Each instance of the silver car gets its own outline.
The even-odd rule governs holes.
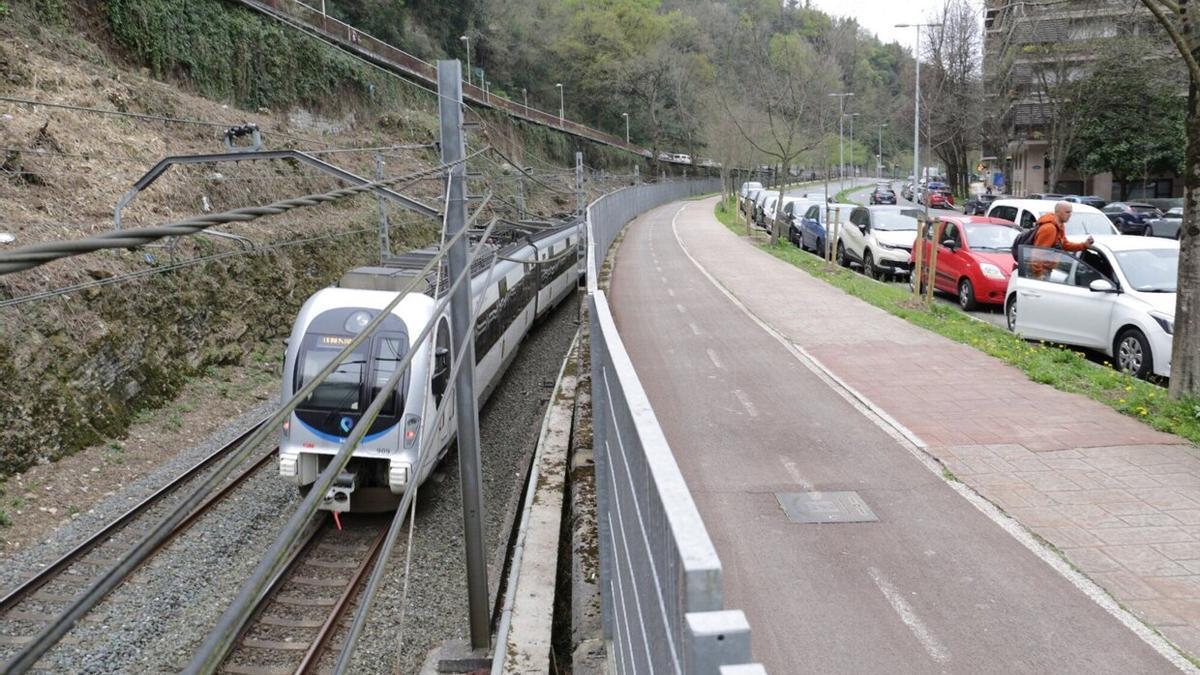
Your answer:
[[[1161,217],[1150,220],[1146,223],[1144,232],[1145,236],[1159,237],[1179,240],[1183,216],[1183,207],[1174,207],[1165,212]]]

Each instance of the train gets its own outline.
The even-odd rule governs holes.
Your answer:
[[[448,450],[457,433],[454,399],[446,396],[450,386],[452,322],[447,308],[435,311],[449,284],[445,271],[428,273],[415,290],[402,299],[376,331],[296,408],[283,425],[278,454],[279,475],[306,495],[368,406],[380,394],[390,397],[320,505],[323,510],[369,512],[394,510],[407,489],[424,481]],[[500,224],[491,234],[471,268],[471,294],[479,308],[474,328],[475,380],[478,404],[482,406],[499,382],[533,325],[575,291],[584,272],[585,226],[580,218],[561,221],[526,221]],[[337,284],[314,293],[301,307],[288,340],[282,379],[282,400],[288,400],[324,367],[424,269],[439,247],[433,246],[389,258],[378,265],[355,268],[344,274]],[[399,362],[413,349],[417,351],[395,391],[380,392]],[[431,321],[437,325],[420,344],[412,343]],[[422,447],[438,455],[434,462],[418,456]],[[480,232],[472,232],[472,246],[480,242]],[[492,252],[500,256],[491,269]]]

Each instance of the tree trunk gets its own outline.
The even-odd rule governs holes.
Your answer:
[[[1181,230],[1178,290],[1173,339],[1173,357],[1171,366],[1170,395],[1177,398],[1183,395],[1200,396],[1200,94],[1197,90],[1197,84],[1194,80],[1189,87],[1189,102],[1186,123],[1187,136],[1184,215]]]

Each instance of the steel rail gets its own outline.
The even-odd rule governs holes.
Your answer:
[[[262,420],[210,454],[104,526],[86,539],[0,598],[0,615],[7,612],[96,547],[103,541],[158,503],[245,441],[265,420]]]
[[[371,321],[306,384],[287,401],[190,495],[173,512],[169,514],[113,567],[100,578],[69,608],[54,622],[7,662],[0,671],[11,673],[25,673],[74,626],[76,622],[121,581],[129,570],[141,564],[200,501],[249,456],[250,450],[281,425],[301,401],[305,399],[351,354],[368,340],[408,293],[414,291],[446,253],[446,248],[430,259],[425,266]],[[448,240],[447,246],[466,234],[470,228],[466,227]],[[472,222],[491,199],[486,198],[472,216]]]

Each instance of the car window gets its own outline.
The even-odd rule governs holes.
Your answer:
[[[1027,229],[1035,227],[1037,218],[1030,211],[1022,209],[1020,219],[1021,217],[1020,223],[1021,227]]]
[[[1009,226],[986,224],[967,224],[964,228],[967,242],[973,250],[990,250],[1007,252],[1011,250],[1011,246],[1019,231]]]
[[[874,214],[874,222],[873,227],[879,230],[888,231],[917,231],[917,218],[912,210],[906,209],[901,211],[879,211]]]
[[[996,218],[1015,222],[1017,211],[1016,207],[1004,205],[1002,206],[996,206],[990,210],[990,216]]]
[[[1106,278],[1102,273],[1068,252],[1046,248],[1023,246],[1019,252],[1018,275],[1022,277],[1057,284],[1086,287],[1096,279]]]
[[[1081,252],[1079,258],[1082,263],[1077,270],[1075,281],[1075,285],[1087,287],[1093,281],[1099,279],[1105,279],[1115,284],[1115,276],[1110,263],[1105,255],[1095,250],[1088,249]]]
[[[1153,292],[1172,293],[1177,292],[1179,252],[1178,248],[1134,250],[1116,252],[1117,261],[1133,289],[1143,292]]]
[[[942,241],[951,240],[956,248],[961,248],[962,244],[961,235],[957,226],[953,223],[946,223],[943,230]]]
[[[819,220],[819,207],[813,206],[808,209],[805,218],[812,220]]]
[[[858,208],[853,211],[850,216],[850,222],[855,225],[861,226],[869,224],[869,217],[868,212],[864,209]]]
[[[1111,220],[1101,214],[1081,212],[1075,212],[1064,226],[1066,235],[1111,234],[1116,233]]]

